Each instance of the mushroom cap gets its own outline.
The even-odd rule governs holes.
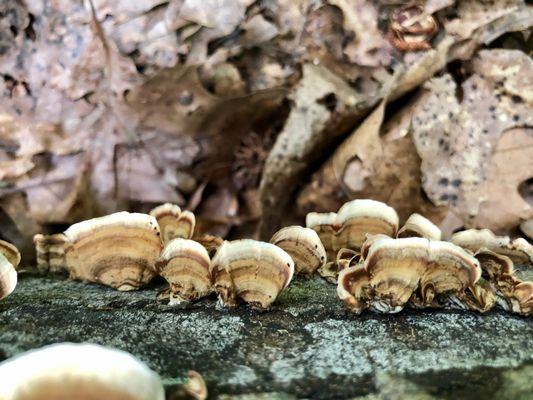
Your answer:
[[[202,234],[204,235],[194,237],[193,240],[201,244],[207,251],[210,256],[214,256],[217,250],[224,241],[220,236],[213,235],[209,234]]]
[[[406,221],[404,225],[399,229],[397,236],[398,238],[413,237],[420,237],[429,239],[434,240],[441,240],[442,233],[439,227],[434,224],[428,219],[421,215],[417,213],[412,213]]]
[[[531,315],[533,312],[533,282],[528,281],[524,282],[521,282],[516,285],[514,289],[514,297],[518,300],[519,306],[519,312],[524,315]]]
[[[340,299],[345,303],[346,307],[356,314],[360,314],[365,309],[369,306],[369,293],[370,288],[369,277],[363,265],[351,266],[340,271],[338,278],[337,289],[337,293]]]
[[[496,281],[503,275],[512,275],[514,270],[513,262],[510,258],[504,255],[496,253],[486,248],[481,248],[475,253],[474,257],[478,260],[483,274],[491,281]]]
[[[73,225],[63,233],[71,243],[66,249],[66,259],[71,278],[104,284],[122,290],[132,290],[137,289],[150,281],[155,275],[154,263],[162,248],[162,244],[158,224],[154,217],[145,214],[121,212],[81,222]]]
[[[211,262],[211,273],[215,289],[224,303],[231,307],[236,305],[238,297],[255,307],[268,308],[281,292],[291,281],[294,271],[294,263],[291,257],[283,250],[274,244],[248,239],[243,239],[222,243]]]
[[[375,239],[369,248],[367,256],[364,261],[365,268],[370,278],[369,281],[374,293],[372,304],[372,308],[382,312],[397,312],[402,309],[417,287],[421,276],[425,269],[429,255],[429,240],[422,238],[409,238],[395,239],[382,237]]]
[[[189,211],[182,211],[178,205],[166,203],[151,210],[150,215],[156,218],[162,235],[163,242],[166,243],[175,238],[183,238],[188,239],[192,238],[196,224],[195,215]]]
[[[361,260],[360,254],[356,250],[342,248],[338,252],[335,261],[331,261],[324,264],[317,270],[320,276],[325,279],[329,282],[337,284],[339,272],[344,269],[358,264]]]
[[[210,257],[207,251],[200,243],[187,239],[176,238],[168,242],[156,262],[156,271],[170,283],[171,303],[182,301],[192,301],[208,295],[211,291]]]
[[[337,214],[332,212],[328,213],[323,213],[311,212],[306,215],[306,227],[314,230],[317,234],[327,253],[327,260],[333,260],[335,257],[335,252],[333,243],[335,232],[341,227],[338,223]]]
[[[0,364],[0,374],[2,381],[0,388],[0,399],[7,400],[71,399],[88,400],[165,400],[164,389],[159,376],[140,361],[126,352],[91,344],[80,344],[62,343],[27,352],[6,361]]]
[[[378,201],[367,199],[357,199],[346,203],[338,210],[337,217],[340,227],[333,240],[333,245],[335,252],[341,248],[349,248],[359,250],[366,239],[367,235],[380,234],[384,234],[392,237],[396,235],[398,229],[399,221],[398,215],[394,209],[384,203]]]
[[[431,303],[435,296],[443,294],[454,294],[463,291],[469,287],[473,287],[481,276],[481,269],[478,260],[472,255],[460,247],[451,243],[442,241],[429,241],[428,263],[421,277],[420,285],[423,301]]]
[[[3,254],[12,265],[15,269],[17,268],[20,263],[21,259],[21,255],[17,248],[12,244],[6,241],[2,240],[0,240],[0,254]]]
[[[519,238],[512,241],[508,236],[498,236],[488,229],[471,229],[458,232],[452,235],[451,242],[457,245],[467,249],[474,253],[482,248],[486,248],[499,254],[507,255],[516,263],[529,263],[533,262],[533,246],[523,238]]]
[[[270,240],[270,242],[286,251],[294,261],[296,272],[306,274],[312,274],[325,263],[327,257],[325,249],[317,233],[312,229],[299,226],[288,226],[277,231]]]
[[[70,243],[68,239],[63,233],[48,235],[38,234],[34,235],[33,240],[36,250],[37,267],[40,272],[52,272],[67,271],[68,269],[66,262],[66,258],[65,251],[69,244]]]
[[[13,292],[16,286],[17,282],[17,273],[15,269],[11,263],[4,255],[0,253],[0,300],[6,297]]]

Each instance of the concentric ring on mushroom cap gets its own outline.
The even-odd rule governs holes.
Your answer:
[[[4,255],[0,253],[0,300],[6,297],[13,292],[16,286],[17,282],[17,273],[14,267]],[[2,378],[1,374],[0,378]]]
[[[295,225],[282,228],[273,235],[270,242],[286,251],[290,255],[294,262],[295,266],[297,272],[311,274],[326,262],[326,251],[318,235],[314,230]]]
[[[21,260],[21,255],[17,248],[12,244],[6,241],[2,240],[0,240],[0,254],[3,254],[16,270]]]
[[[150,281],[155,275],[154,262],[163,247],[157,222],[155,218],[146,214],[121,212],[81,222],[73,225],[64,232],[70,243],[66,249],[66,262],[71,278],[100,283],[122,290],[132,290],[137,289]]]
[[[61,343],[24,353],[0,364],[0,399],[5,400],[46,400],[50,399],[109,400],[164,400],[165,396],[162,383],[158,375],[129,353],[92,344],[81,344]]]
[[[156,268],[159,274],[169,282],[171,293],[177,296],[178,300],[192,301],[208,295],[211,291],[210,257],[207,251],[201,244],[189,239],[176,238],[167,243],[156,263]]]
[[[294,273],[294,263],[291,257],[283,250],[273,244],[249,239],[244,239],[222,243],[211,262],[210,269],[215,289],[226,304],[232,306],[237,296],[248,302],[259,305],[264,308],[268,307],[291,281]]]

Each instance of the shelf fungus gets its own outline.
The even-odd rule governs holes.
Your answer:
[[[67,271],[65,251],[69,243],[68,239],[64,234],[61,233],[57,234],[53,234],[49,235],[39,234],[34,235],[33,240],[36,250],[37,269],[42,272],[56,272]]]
[[[479,263],[470,253],[451,243],[416,237],[394,239],[381,235],[370,236],[363,246],[363,262],[354,266],[350,265],[339,273],[337,292],[348,308],[357,314],[368,308],[383,313],[395,313],[400,311],[408,304],[416,308],[449,306],[456,307],[456,303],[460,303],[461,308],[468,308],[483,312],[491,308],[495,300],[488,284],[478,285],[481,274]]]
[[[488,229],[471,229],[458,232],[452,235],[451,242],[468,250],[474,253],[483,248],[490,250],[496,253],[508,256],[516,263],[521,264],[526,264],[533,263],[533,246],[527,240],[520,238],[513,240],[506,236],[498,236]]]
[[[311,275],[326,262],[326,251],[317,233],[312,229],[299,226],[288,226],[277,231],[271,238],[270,243],[274,244],[282,249],[291,256],[294,262],[295,272],[301,274],[306,274]]]
[[[523,268],[517,267],[516,271],[511,259],[505,255],[499,254],[488,249],[480,249],[475,255],[481,266],[483,277],[489,284],[496,298],[497,304],[505,310],[525,315],[531,315],[533,312],[533,274],[530,267]]]
[[[201,244],[207,251],[210,257],[214,256],[217,250],[224,241],[220,236],[213,235],[209,234],[204,234],[199,236],[193,237],[193,240]]]
[[[167,243],[174,238],[178,238],[191,239],[193,235],[196,223],[195,216],[191,211],[182,211],[179,206],[170,203],[166,203],[151,210],[150,215],[156,218],[161,232],[163,243]]]
[[[164,400],[165,396],[164,388],[159,376],[142,362],[126,352],[91,344],[79,344],[61,343],[30,351],[14,357],[0,364],[0,399],[6,400],[71,399],[97,400],[104,399],[152,400]]]
[[[37,235],[34,239],[36,244],[39,267],[43,270],[55,270],[66,269],[72,279],[76,279],[103,284],[122,291],[135,290],[149,282],[156,274],[154,264],[162,249],[162,244],[158,224],[154,217],[144,214],[119,212],[114,214],[77,223],[68,228],[63,234],[51,235]]]
[[[331,261],[326,263],[320,267],[317,271],[321,277],[325,279],[331,283],[337,283],[339,274],[341,271],[347,268],[358,264],[361,260],[361,255],[357,251],[343,248],[338,251],[335,261]]]
[[[440,229],[428,219],[417,213],[413,213],[406,221],[404,225],[398,230],[397,238],[416,237],[420,237],[429,239],[434,240],[441,240],[442,235]]]
[[[13,292],[16,286],[17,282],[17,273],[12,263],[0,252],[0,300],[5,298]]]
[[[224,304],[229,307],[235,307],[239,298],[255,308],[267,308],[274,302],[281,292],[291,281],[294,271],[294,263],[291,257],[282,249],[272,244],[249,239],[243,239],[222,243],[211,262],[211,274],[215,290]]]
[[[398,215],[395,210],[384,203],[368,199],[357,199],[346,203],[341,207],[337,213],[308,213],[306,219],[306,226],[315,230],[320,238],[325,247],[330,261],[333,260],[336,254],[340,249],[345,248],[359,250],[366,239],[367,235],[383,234],[389,236],[394,237],[398,230],[399,220]]]
[[[453,307],[457,305],[461,308],[467,307],[463,301],[465,294],[469,288],[473,289],[470,294],[474,295],[474,300],[480,296],[482,289],[475,286],[481,276],[481,271],[479,261],[471,254],[460,247],[451,243],[442,241],[434,241],[430,240],[427,263],[422,273],[419,286],[419,290],[422,302],[425,307],[435,307],[448,306]],[[480,305],[478,311],[487,307]]]
[[[20,263],[21,257],[20,253],[16,247],[7,241],[0,240],[0,300],[11,294],[15,289],[17,282],[17,274],[16,269]]]
[[[3,254],[7,260],[8,261],[10,262],[12,266],[16,269],[20,263],[21,259],[21,255],[17,248],[12,244],[6,241],[2,240],[0,240],[0,254]]]
[[[187,239],[176,238],[166,244],[160,256],[155,263],[156,271],[170,284],[170,305],[197,300],[208,295],[211,291],[210,258],[208,252],[200,243]]]

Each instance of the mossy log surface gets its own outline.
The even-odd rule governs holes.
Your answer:
[[[119,292],[103,286],[71,281],[62,277],[44,277],[21,273],[16,291],[0,303],[0,361],[24,351],[57,342],[91,342],[123,349],[139,357],[162,376],[169,392],[183,381],[187,370],[198,370],[206,380],[211,398],[310,398],[419,399],[442,398],[466,399],[489,398],[529,398],[533,392],[533,320],[495,310],[483,315],[460,311],[430,311],[406,310],[396,315],[380,315],[371,313],[355,316],[346,311],[336,296],[335,287],[318,278],[296,279],[269,311],[260,312],[243,307],[230,311],[218,306],[215,298],[209,298],[184,307],[170,307],[155,297],[165,284],[158,281],[137,292]]]

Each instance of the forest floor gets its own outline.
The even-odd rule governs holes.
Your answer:
[[[214,297],[180,308],[168,306],[155,298],[164,285],[156,282],[142,291],[125,293],[101,286],[76,282],[57,277],[43,277],[21,273],[18,289],[0,304],[0,361],[24,351],[57,342],[92,342],[125,350],[140,358],[161,375],[169,392],[184,380],[187,371],[193,369],[201,373],[207,382],[210,398],[273,399],[309,398],[420,399],[450,398],[457,399],[498,398],[527,399],[533,390],[533,321],[496,310],[483,315],[459,311],[430,311],[404,310],[401,314],[384,316],[371,313],[356,316],[347,312],[336,296],[335,287],[317,277],[295,280],[268,312],[259,312],[243,307],[229,311],[218,306]]]

